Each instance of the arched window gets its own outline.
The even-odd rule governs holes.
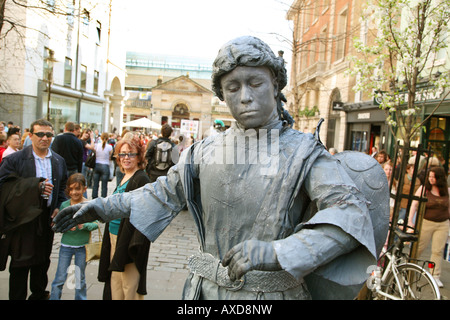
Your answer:
[[[175,106],[172,113],[172,127],[175,128],[180,128],[181,120],[184,119],[189,119],[190,115],[189,110],[186,104],[182,103],[179,103],[175,105]]]

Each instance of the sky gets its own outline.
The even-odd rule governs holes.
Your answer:
[[[126,34],[125,46],[127,51],[143,52],[147,53],[201,58],[212,62],[221,46],[227,42],[239,36],[250,35],[258,37],[270,45],[276,56],[279,49],[283,50],[285,59],[289,64],[290,60],[290,44],[283,40],[283,36],[292,40],[291,21],[286,20],[286,14],[293,0],[127,0],[127,6],[124,12],[125,17],[123,27]]]

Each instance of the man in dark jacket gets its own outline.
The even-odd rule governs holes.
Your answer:
[[[173,131],[172,127],[168,124],[164,124],[161,129],[162,137],[151,141],[147,150],[145,157],[147,160],[147,164],[146,171],[150,178],[151,182],[154,182],[160,176],[165,176],[170,168],[171,167],[178,162],[179,156],[179,150],[177,146],[169,139]]]
[[[0,213],[0,270],[5,270],[8,255],[11,256],[9,271],[10,277],[9,299],[14,300],[23,300],[27,298],[28,276],[30,274],[30,286],[31,294],[29,299],[45,299],[49,297],[46,289],[48,278],[47,274],[49,266],[54,234],[51,228],[51,220],[57,213],[62,202],[66,200],[64,192],[66,186],[67,172],[65,161],[61,156],[50,150],[50,145],[53,135],[53,128],[51,123],[41,118],[30,125],[30,138],[33,144],[4,158],[0,165],[0,190],[2,199]],[[10,221],[17,221],[12,225]]]
[[[75,134],[75,124],[72,122],[67,122],[64,129],[64,133],[55,137],[51,147],[53,151],[54,151],[60,155],[64,158],[67,166],[68,176],[74,173],[81,173],[82,169],[83,157],[83,145],[81,141],[77,137]]]

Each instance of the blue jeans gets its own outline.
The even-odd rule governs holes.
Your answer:
[[[92,199],[94,199],[98,197],[98,192],[100,181],[102,182],[101,197],[106,197],[107,195],[107,188],[109,180],[110,172],[109,165],[105,164],[96,163],[96,166],[95,166],[93,178],[94,182],[92,192]]]
[[[75,289],[75,300],[87,300],[87,290],[85,278],[86,261],[86,254],[85,247],[74,248],[62,246],[60,246],[59,257],[57,269],[53,283],[50,298],[50,300],[60,300],[63,287],[69,274],[70,276],[68,285],[69,289]],[[74,269],[71,265],[72,256],[75,256],[75,264]],[[72,277],[73,275],[75,279],[73,284]]]

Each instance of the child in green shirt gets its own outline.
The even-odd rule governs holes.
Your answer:
[[[87,300],[85,276],[86,260],[85,246],[89,241],[91,231],[97,229],[99,225],[95,222],[81,224],[64,233],[61,239],[61,245],[59,255],[58,265],[54,280],[52,284],[52,289],[50,297],[51,300],[60,300],[64,284],[67,278],[68,273],[75,271],[75,300]],[[72,205],[87,201],[82,194],[87,190],[86,181],[84,175],[80,173],[75,173],[69,177],[67,183],[66,194],[70,199],[61,204],[60,210]],[[73,270],[71,264],[72,256],[75,256],[75,265]],[[69,288],[71,289],[68,283]]]

